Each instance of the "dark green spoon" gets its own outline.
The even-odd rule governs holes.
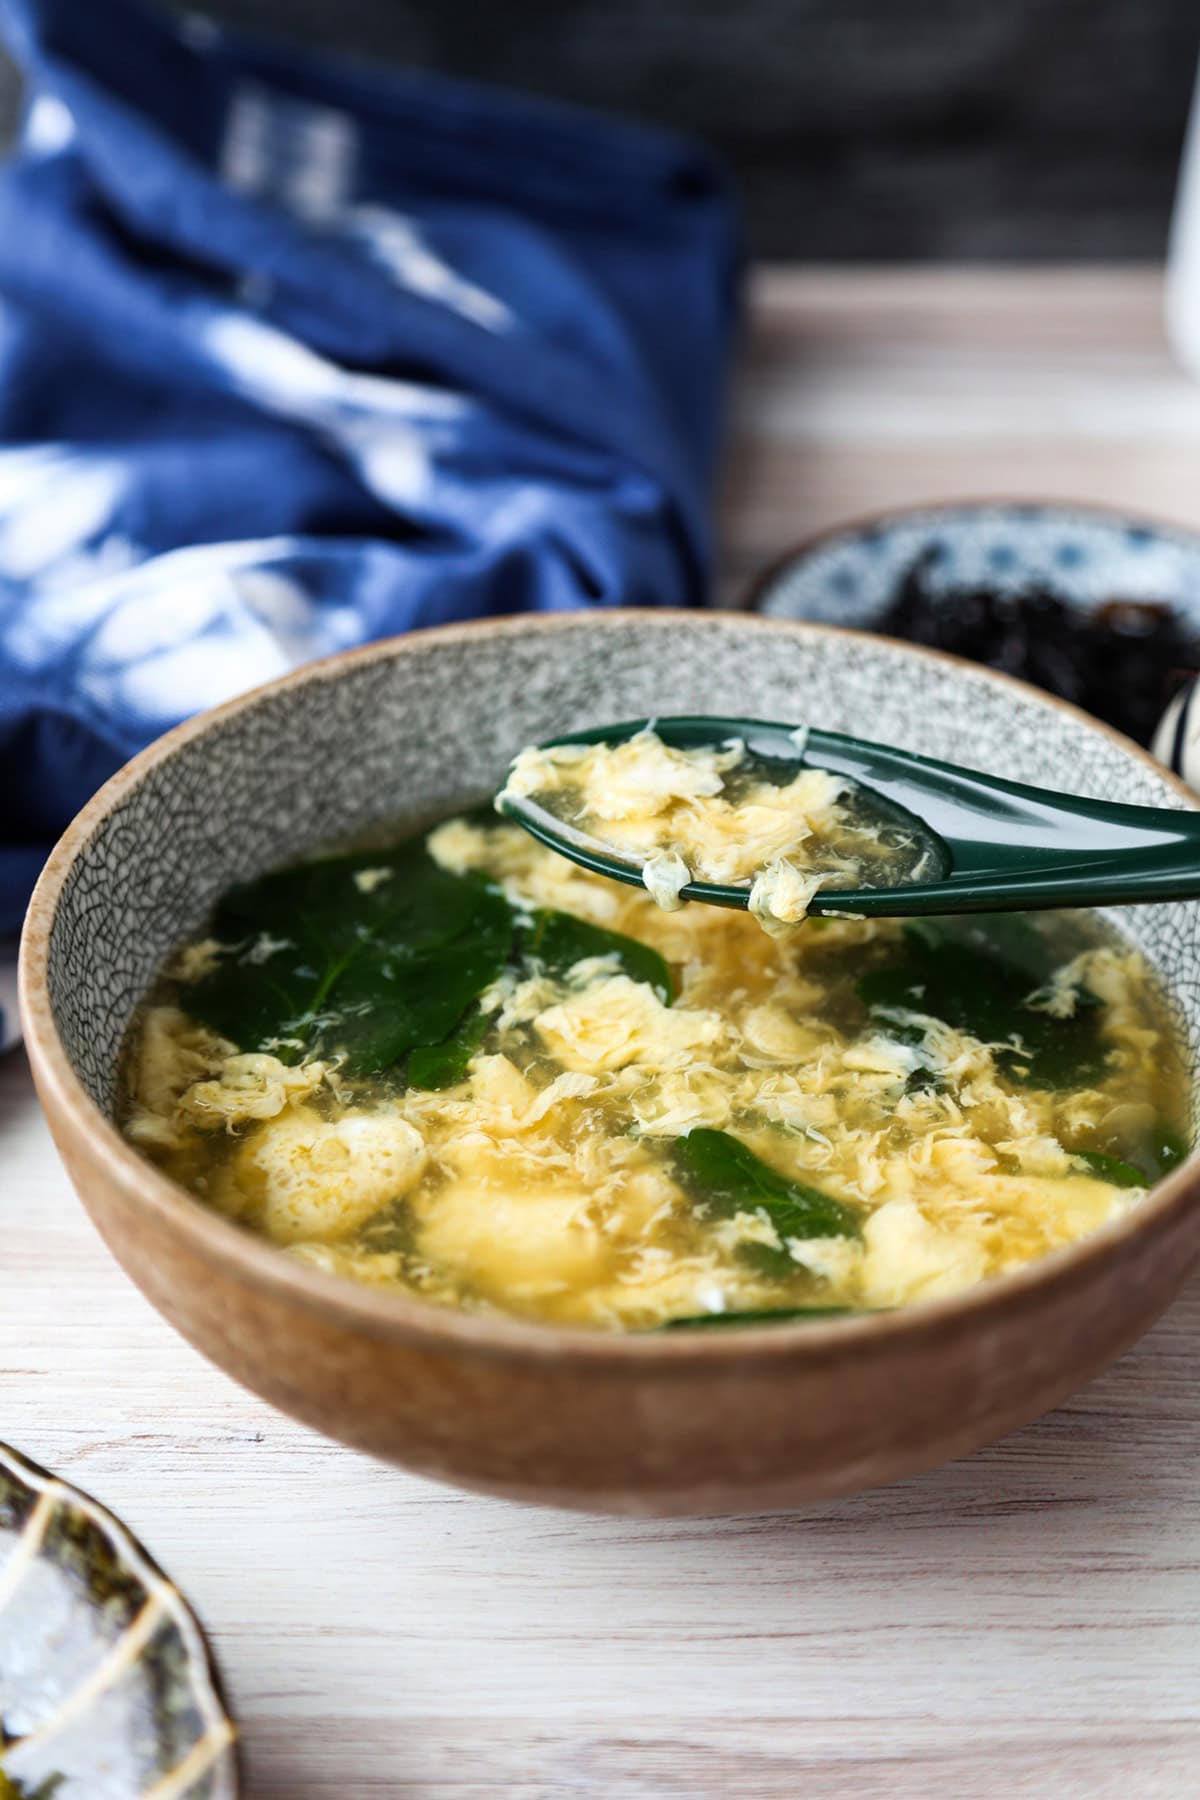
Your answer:
[[[1200,812],[1123,805],[1044,791],[841,734],[812,729],[799,750],[802,727],[734,718],[678,717],[627,722],[556,737],[541,746],[622,742],[650,725],[668,745],[681,749],[716,748],[737,737],[776,779],[787,780],[800,766],[819,767],[851,778],[870,793],[882,813],[920,832],[932,847],[933,878],[895,887],[821,890],[812,898],[810,913],[891,916],[1105,905],[1200,897]],[[546,845],[593,872],[640,887],[642,865],[567,825],[528,797],[502,796],[497,807]],[[682,898],[746,909],[750,887],[694,882],[681,889]]]

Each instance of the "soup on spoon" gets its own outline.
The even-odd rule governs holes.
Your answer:
[[[644,884],[647,871],[660,900],[684,899],[755,910],[767,925],[793,923],[804,913],[909,916],[1200,898],[1200,813],[1190,809],[1128,805],[1042,789],[857,737],[765,721],[709,717],[672,717],[604,726],[560,737],[522,753],[498,799],[500,809],[560,855],[618,881]],[[700,874],[703,867],[740,875],[727,882]]]
[[[643,885],[662,909],[673,910],[683,904],[683,891],[696,882],[746,888],[748,909],[768,932],[785,930],[805,917],[817,890],[899,886],[941,869],[935,841],[917,819],[884,802],[850,778],[823,768],[769,760],[750,751],[737,735],[718,745],[678,746],[664,741],[651,724],[615,742],[563,743],[527,748],[517,756],[495,804],[521,821],[521,802],[531,801],[579,839],[591,839],[639,864]],[[792,734],[796,760],[803,755],[807,734],[802,728]]]

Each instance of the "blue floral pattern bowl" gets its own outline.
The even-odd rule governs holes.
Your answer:
[[[891,601],[902,578],[919,558],[932,593],[982,586],[1014,594],[1036,585],[1048,587],[1067,604],[1088,608],[1113,598],[1172,603],[1200,633],[1200,533],[1082,506],[980,503],[908,510],[839,528],[784,557],[758,584],[751,603],[768,616],[872,629]]]
[[[752,595],[752,605],[770,617],[877,629],[909,573],[919,565],[921,589],[936,604],[943,599],[949,607],[962,592],[983,589],[1000,596],[1046,590],[1070,608],[1089,611],[1113,600],[1168,606],[1184,636],[1200,637],[1200,533],[1082,506],[980,503],[904,511],[835,530],[787,555],[768,572]],[[1200,706],[1195,703],[1199,678],[1191,675],[1172,696],[1153,739],[1154,754],[1200,792]],[[1120,681],[1120,668],[1113,666],[1112,681]]]

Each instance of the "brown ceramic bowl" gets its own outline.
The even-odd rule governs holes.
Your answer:
[[[1200,1158],[1194,1156],[1131,1214],[1077,1246],[963,1296],[868,1319],[696,1335],[619,1337],[456,1313],[348,1284],[302,1265],[207,1210],[138,1157],[110,1122],[118,1055],[134,1009],[163,958],[229,883],[380,820],[429,818],[490,791],[515,746],[587,723],[664,711],[806,720],[1062,789],[1137,803],[1189,805],[1188,793],[1132,744],[1035,691],[970,665],[856,633],[736,616],[637,613],[511,620],[417,634],[315,665],[177,729],[132,762],[83,810],[51,857],[31,907],[22,954],[24,1019],[36,1078],[52,1130],[79,1193],[118,1259],[164,1315],[220,1366],[279,1406],[333,1436],[431,1476],[517,1498],[596,1509],[659,1514],[767,1509],[883,1483],[983,1445],[1053,1405],[1127,1347],[1165,1309],[1200,1247]],[[1131,908],[1119,921],[1161,972],[1189,1043],[1200,1035],[1200,907]]]

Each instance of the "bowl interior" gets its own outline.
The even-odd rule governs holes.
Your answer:
[[[1183,797],[1168,775],[1122,739],[1041,695],[983,670],[881,639],[729,615],[627,613],[532,620],[431,632],[326,663],[182,729],[123,775],[93,808],[91,823],[66,875],[52,925],[48,971],[51,1006],[68,1058],[94,1102],[111,1115],[121,1046],[135,1008],[171,947],[198,926],[223,888],[318,846],[389,822],[423,822],[495,789],[514,750],[531,741],[617,718],[683,712],[754,716],[854,733],[1015,779],[1125,803],[1180,806]],[[1191,1055],[1200,1039],[1200,902],[1121,909],[1113,916],[1163,976]]]

